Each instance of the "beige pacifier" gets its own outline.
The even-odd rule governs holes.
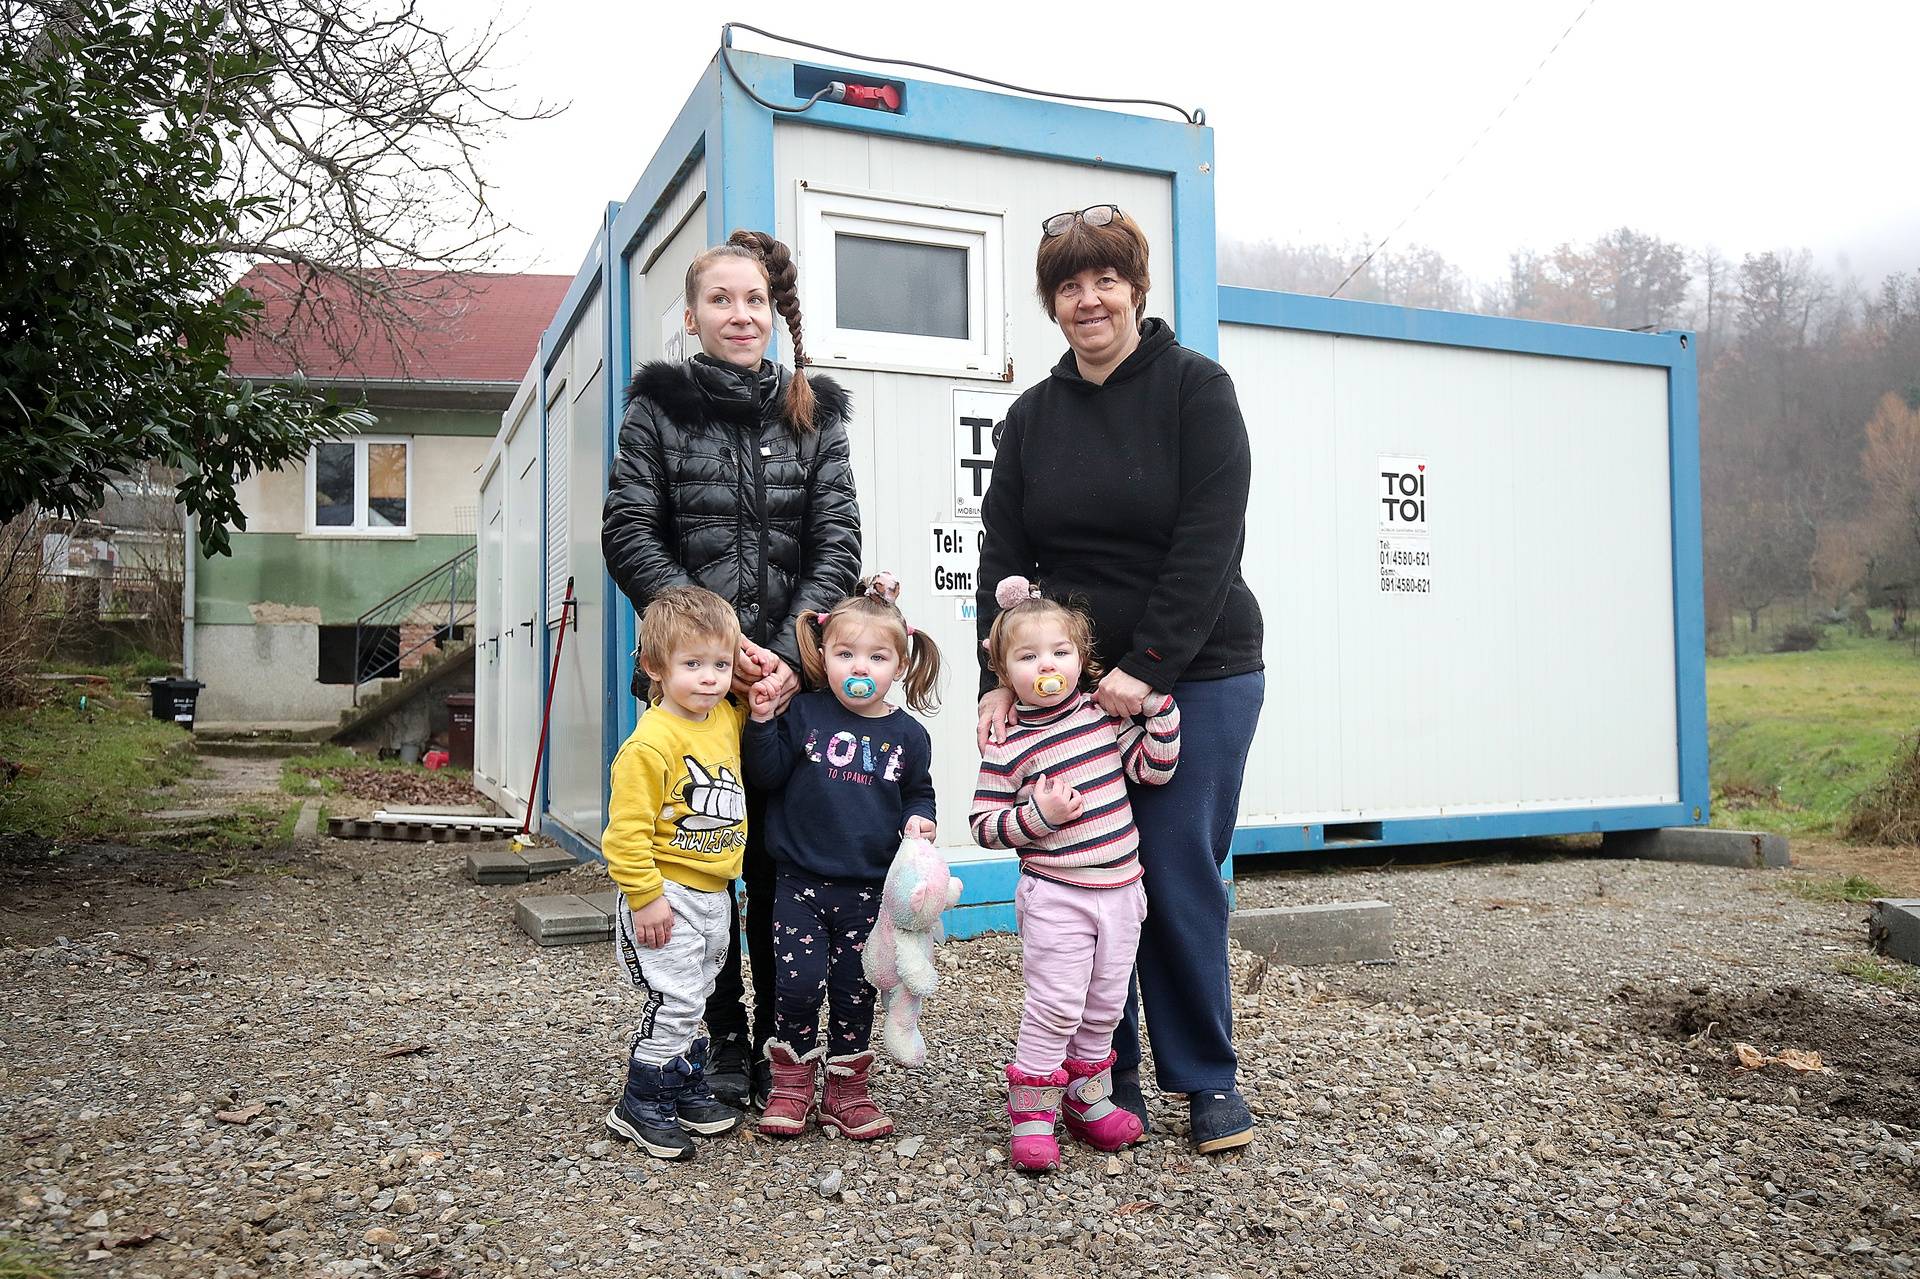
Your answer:
[[[1038,676],[1034,682],[1034,690],[1037,696],[1044,697],[1051,697],[1066,691],[1067,683],[1064,677],[1055,673],[1049,673]]]

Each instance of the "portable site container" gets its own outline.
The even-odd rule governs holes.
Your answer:
[[[737,50],[708,69],[625,201],[606,206],[570,292],[547,331],[482,472],[475,777],[482,789],[580,857],[597,854],[612,756],[637,719],[629,688],[636,619],[600,559],[600,515],[627,381],[643,361],[684,356],[682,277],[694,254],[740,227],[768,229],[796,249],[809,355],[853,394],[851,441],[870,571],[888,567],[903,580],[902,609],[947,655],[946,710],[932,719],[942,843],[968,890],[948,922],[957,935],[1012,926],[1013,861],[972,847],[964,819],[975,775],[972,593],[980,496],[991,477],[993,429],[1018,391],[1044,377],[1065,344],[1030,284],[1039,222],[1057,211],[1112,201],[1140,222],[1154,250],[1150,311],[1233,372],[1256,455],[1244,569],[1266,613],[1267,702],[1246,777],[1234,854],[1694,825],[1708,820],[1695,372],[1690,335],[1588,329],[1220,287],[1216,275],[1211,129],[1200,125],[828,68]],[[798,106],[830,78],[894,88],[897,112],[822,101],[800,114],[775,113],[752,97]],[[549,763],[528,795],[544,703],[552,695]]]

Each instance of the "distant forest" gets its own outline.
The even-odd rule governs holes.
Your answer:
[[[1504,280],[1477,284],[1441,255],[1423,246],[1379,255],[1342,290],[1341,297],[1626,329],[1694,329],[1700,375],[1703,512],[1709,620],[1743,619],[1752,630],[1772,604],[1813,602],[1861,617],[1861,608],[1920,599],[1920,271],[1895,273],[1871,285],[1822,272],[1805,250],[1751,254],[1737,261],[1624,227],[1587,244],[1513,254]],[[1365,253],[1352,247],[1228,242],[1221,248],[1220,277],[1226,284],[1323,294],[1337,286]]]

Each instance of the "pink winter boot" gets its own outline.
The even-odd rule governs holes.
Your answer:
[[[1112,1051],[1098,1061],[1068,1059],[1063,1066],[1069,1082],[1065,1092],[1063,1118],[1068,1132],[1077,1139],[1101,1151],[1117,1151],[1138,1141],[1143,1135],[1142,1125],[1135,1115],[1115,1105],[1112,1100],[1111,1070],[1117,1056]]]
[[[1058,1069],[1046,1075],[1029,1074],[1010,1064],[1005,1071],[1009,1087],[1008,1114],[1011,1124],[1010,1165],[1017,1170],[1027,1172],[1048,1172],[1059,1167],[1060,1153],[1054,1130],[1055,1120],[1068,1079],[1065,1070]]]
[[[769,1040],[764,1049],[765,1059],[770,1063],[773,1082],[771,1094],[756,1125],[759,1134],[771,1137],[792,1137],[804,1134],[815,1110],[817,1071],[825,1052],[824,1045],[801,1055],[783,1041]]]

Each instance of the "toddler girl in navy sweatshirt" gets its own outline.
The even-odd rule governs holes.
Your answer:
[[[741,746],[748,785],[769,793],[765,837],[777,871],[773,909],[773,954],[752,959],[775,965],[775,1034],[765,1049],[775,1083],[757,1131],[775,1137],[801,1135],[815,1110],[817,1075],[824,1059],[826,1082],[818,1110],[820,1124],[855,1139],[875,1139],[892,1133],[894,1124],[868,1092],[875,1057],[869,1045],[876,993],[862,973],[861,953],[877,918],[885,877],[902,838],[934,838],[935,802],[930,772],[930,736],[921,724],[886,699],[895,681],[902,681],[907,705],[923,714],[933,712],[941,658],[931,639],[909,627],[897,606],[898,581],[882,572],[828,612],[802,614],[796,622],[799,652],[810,684],[824,689],[794,697],[784,713],[773,717],[756,700]],[[820,1019],[823,1001],[830,1012],[823,1040]]]

